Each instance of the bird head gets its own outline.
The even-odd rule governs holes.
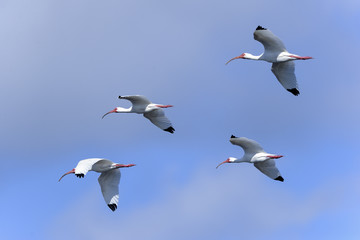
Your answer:
[[[219,164],[216,168],[217,168],[221,165],[225,163],[232,163],[237,159],[233,157],[229,157],[229,158]]]
[[[248,57],[248,53],[242,53],[242,54],[229,60],[226,64],[227,64],[233,60],[238,59],[247,59]]]
[[[72,170],[68,172],[63,175],[62,176],[58,181],[59,181],[65,176],[72,173],[75,173],[75,168],[73,169]]]
[[[115,113],[119,112],[119,108],[118,107],[110,111],[105,114],[104,114],[102,118],[103,118],[107,115],[111,113]]]

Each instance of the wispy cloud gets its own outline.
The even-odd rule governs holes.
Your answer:
[[[74,238],[84,238],[91,239],[120,237],[124,239],[220,239],[224,234],[229,233],[229,239],[238,239],[234,236],[257,239],[267,236],[267,239],[277,239],[273,234],[280,230],[290,228],[295,225],[304,227],[317,217],[330,209],[336,208],[343,200],[346,190],[341,183],[318,186],[311,192],[307,192],[302,195],[291,191],[286,182],[282,183],[271,181],[256,171],[240,175],[238,169],[233,168],[211,173],[202,171],[197,172],[187,184],[167,189],[164,194],[152,203],[137,207],[132,205],[132,211],[121,212],[121,208],[111,216],[107,213],[100,212],[98,204],[103,204],[94,201],[92,195],[101,193],[92,192],[83,197],[80,202],[76,203],[54,221],[48,233],[53,239],[63,239],[70,234]]]

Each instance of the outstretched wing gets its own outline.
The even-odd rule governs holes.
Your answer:
[[[152,104],[151,103],[145,96],[139,95],[128,95],[126,96],[119,96],[119,99],[124,99],[128,100],[134,105],[139,105],[139,106],[143,105],[147,106],[148,104]]]
[[[262,26],[258,26],[254,33],[254,39],[258,41],[263,44],[265,51],[272,52],[281,52],[286,51],[285,45],[283,43],[280,39],[269,30],[261,27]]]
[[[129,100],[132,104],[132,110],[134,110],[136,112],[144,112],[147,106],[152,103],[144,96],[138,95],[130,95],[126,96],[119,96],[119,99],[124,99]]]
[[[104,199],[108,206],[112,211],[116,210],[119,199],[119,186],[121,174],[119,169],[114,169],[102,173],[98,179]]]
[[[273,63],[272,66],[271,70],[274,74],[282,86],[287,90],[292,93],[296,96],[299,95],[298,87],[296,78],[295,73],[295,63],[292,61],[285,61],[287,62],[283,62]]]
[[[143,115],[148,119],[155,125],[165,131],[169,131],[168,132],[172,133],[176,130],[172,127],[172,125],[170,121],[165,115],[164,110],[159,108],[149,112],[144,113]]]
[[[106,162],[107,160],[110,164],[110,166],[113,162],[112,161],[100,158],[88,158],[90,159],[86,159],[79,161],[75,169],[75,175],[79,177],[84,177],[87,173],[87,172],[91,170],[94,164],[101,162]]]
[[[232,137],[230,140],[231,143],[235,145],[237,145],[243,148],[246,155],[247,154],[255,154],[260,152],[264,152],[264,150],[261,146],[260,144],[253,140],[249,139],[245,137],[241,137],[235,138],[237,137]]]
[[[279,171],[276,167],[275,162],[273,159],[270,159],[265,161],[259,162],[255,162],[254,165],[257,169],[259,169],[262,173],[271,178],[275,180],[281,181],[283,182],[284,180],[281,175]]]

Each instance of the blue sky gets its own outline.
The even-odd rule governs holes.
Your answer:
[[[23,1],[0,1],[0,56],[1,160],[1,239],[57,239],[72,238],[173,239],[360,239],[359,170],[359,106],[360,72],[358,66],[360,5],[359,1],[262,1],[189,1],[138,0],[118,1]],[[261,44],[253,40],[253,31],[259,25],[268,28],[281,38],[290,52],[314,57],[313,61],[296,61],[296,72],[301,94],[296,98],[283,89],[272,74],[268,62],[234,61],[225,66],[227,60],[244,52],[260,54],[263,49]],[[76,166],[79,160],[93,157],[103,157],[119,163],[136,163],[136,167],[122,170],[119,205],[116,212],[111,212],[103,200],[97,180],[98,174],[92,173],[80,180],[71,175],[58,184],[59,177]],[[230,156],[241,157],[242,150],[228,142],[231,134],[256,139],[268,152],[285,155],[276,162],[286,182],[272,181],[249,164],[227,164],[216,170],[216,165]],[[143,94],[156,103],[175,105],[165,111],[177,131],[173,135],[161,131],[140,115],[113,114],[102,120],[101,115],[118,106],[130,106],[127,102],[118,100],[117,95]]]

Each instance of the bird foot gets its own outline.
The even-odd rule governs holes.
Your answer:
[[[304,57],[300,57],[297,59],[303,60],[314,59],[312,57],[306,56]]]
[[[304,57],[293,55],[288,56],[299,60],[304,60],[313,59],[313,58],[309,56],[304,56]]]

